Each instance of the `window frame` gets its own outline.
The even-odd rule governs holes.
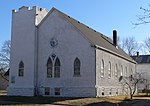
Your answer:
[[[118,78],[118,65],[116,63],[115,68],[115,74],[114,72],[115,76],[114,74],[115,78]]]
[[[55,61],[54,68],[54,78],[60,78],[60,69],[61,71],[60,66],[61,66],[59,58],[57,57]]]
[[[44,94],[46,95],[50,95],[50,88],[49,87],[45,87],[44,90],[45,91]]]
[[[54,91],[55,96],[60,96],[61,94],[61,88],[56,88],[54,89],[55,93]]]
[[[49,59],[47,61],[47,78],[52,78],[53,76],[53,63],[51,58],[49,56]],[[50,66],[49,67],[49,65],[50,65]]]
[[[23,77],[24,75],[24,65],[23,61],[20,61],[18,71],[18,75],[19,77]]]
[[[108,78],[111,78],[111,62],[109,60],[108,67]]]
[[[104,75],[104,60],[102,58],[101,62],[101,66],[100,75],[103,79]]]
[[[75,58],[74,63],[74,75],[72,76],[77,77],[81,76],[81,70],[80,72],[81,68],[81,63],[79,59],[80,58]]]
[[[125,77],[129,76],[127,75],[128,71],[127,72],[127,67],[125,67]]]
[[[121,64],[121,69],[120,76],[123,76],[123,66]]]

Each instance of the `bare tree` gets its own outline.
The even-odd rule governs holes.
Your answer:
[[[150,6],[149,4],[147,8],[140,7],[140,8],[143,12],[143,14],[141,15],[137,15],[137,22],[134,22],[133,25],[137,26],[138,25],[150,23]]]
[[[145,39],[147,40],[144,41],[144,45],[147,49],[150,54],[150,37],[149,37]]]
[[[8,40],[7,41],[6,40],[2,46],[2,47],[0,51],[0,69],[7,70],[9,69],[10,58],[10,54],[11,42],[12,41]]]
[[[135,41],[135,37],[126,37],[128,38],[124,38],[120,44],[120,46],[125,52],[131,56],[132,55],[133,55],[139,50],[140,46],[136,40]]]
[[[129,88],[129,91],[130,99],[132,99],[134,94],[135,94],[135,93],[137,89],[137,85],[141,80],[141,83],[144,79],[141,73],[135,73],[135,74],[128,76],[130,77],[125,77],[121,76],[119,80],[123,86],[125,88]]]
[[[138,88],[140,92],[145,93],[146,93],[147,97],[148,95],[150,90],[149,86],[150,84],[149,74],[150,75],[148,72],[141,72],[143,76],[144,79],[140,81],[139,85],[138,83]]]

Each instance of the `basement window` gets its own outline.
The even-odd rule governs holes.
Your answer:
[[[45,95],[50,95],[50,89],[51,88],[47,87],[45,89]]]
[[[60,95],[60,88],[55,88],[55,95]]]

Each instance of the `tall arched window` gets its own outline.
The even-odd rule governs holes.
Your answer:
[[[104,62],[102,58],[101,65],[101,77],[104,77]]]
[[[133,71],[131,67],[131,82],[133,79]]]
[[[48,61],[47,62],[47,77],[52,77],[52,71],[53,67],[51,58],[49,57]]]
[[[111,75],[111,62],[109,60],[108,69],[108,76],[110,79]]]
[[[115,72],[115,76],[117,79],[118,75],[118,67],[116,63]]]
[[[127,67],[125,67],[125,77],[127,77]]]
[[[123,76],[123,66],[121,64],[121,71],[120,75]]]
[[[60,77],[60,60],[57,58],[56,58],[54,66],[54,77]]]
[[[81,64],[79,59],[77,57],[74,61],[74,76],[80,76],[80,68]]]
[[[131,67],[131,75],[133,75],[133,71]]]
[[[24,63],[21,61],[19,64],[18,76],[24,76]]]

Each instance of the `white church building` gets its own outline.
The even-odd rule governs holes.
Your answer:
[[[9,81],[9,85],[7,89],[8,95],[13,96],[40,96],[73,97],[92,97],[107,96],[122,95],[126,93],[128,89],[123,89],[122,85],[119,82],[119,77],[129,75],[135,72],[135,68],[136,62],[121,49],[117,45],[117,33],[114,29],[113,34],[113,40],[102,34],[92,29],[69,16],[54,8],[48,11],[44,8],[40,8],[40,9],[36,6],[30,9],[30,8],[24,6],[16,10],[12,10],[12,18],[11,51],[10,74]]]

